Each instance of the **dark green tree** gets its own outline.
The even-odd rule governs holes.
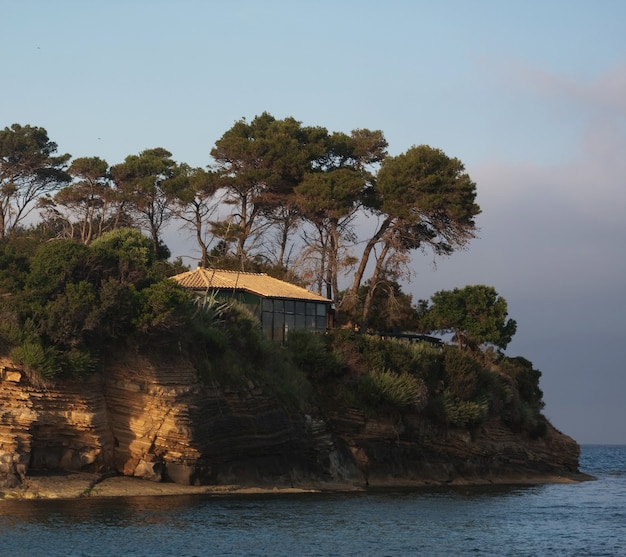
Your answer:
[[[280,218],[286,200],[310,166],[312,158],[316,155],[318,138],[322,133],[319,128],[306,128],[293,118],[278,120],[266,112],[249,122],[245,119],[240,120],[218,140],[211,152],[221,179],[221,186],[225,193],[224,202],[233,208],[232,213],[214,228],[216,232],[222,230],[226,241],[231,234],[236,233],[235,255],[244,263],[251,251],[259,251],[260,247],[255,244],[263,233]],[[285,246],[281,246],[280,252],[285,253]]]
[[[98,266],[103,279],[112,278],[124,284],[133,284],[141,286],[148,278],[156,258],[153,242],[139,231],[131,228],[119,228],[106,233],[91,243],[91,250],[98,262]]]
[[[516,331],[517,325],[513,319],[507,319],[508,311],[507,302],[503,297],[499,296],[493,287],[482,285],[471,285],[461,289],[457,288],[450,291],[438,291],[431,298],[431,304],[425,316],[426,322],[432,330],[443,332],[454,333],[454,339],[459,349],[477,350],[481,345],[490,344],[502,349],[506,348]]]
[[[201,251],[200,266],[207,267],[209,263],[209,248],[210,242],[206,228],[210,224],[209,219],[216,211],[218,207],[216,196],[219,186],[219,181],[216,173],[202,169],[189,167],[181,164],[181,171],[186,175],[187,179],[177,181],[168,188],[168,192],[174,203],[173,209],[175,216],[183,221],[185,227],[193,231],[197,243]]]
[[[446,255],[464,247],[474,236],[475,227],[474,218],[481,210],[475,203],[476,185],[465,172],[463,164],[457,158],[449,158],[443,151],[424,145],[410,148],[406,153],[385,159],[377,176],[375,188],[367,199],[369,208],[379,219],[378,228],[366,244],[353,280],[349,296],[355,300],[371,256],[375,254],[370,288],[377,288],[381,277],[402,262],[402,256],[418,249],[431,248],[435,254]],[[370,293],[364,305],[362,319],[366,326],[368,320]]]
[[[323,145],[324,149],[315,160],[311,171],[304,176],[301,184],[296,187],[296,203],[308,222],[312,225],[314,233],[307,238],[306,258],[315,264],[313,275],[319,291],[325,290],[325,296],[338,302],[338,278],[348,259],[342,258],[340,254],[345,245],[355,240],[352,223],[358,211],[362,206],[374,179],[373,168],[386,157],[387,143],[381,131],[362,130],[355,130],[349,135],[338,132],[326,135]]]
[[[99,237],[108,227],[113,225],[112,214],[115,206],[113,193],[108,170],[108,163],[98,157],[83,157],[74,160],[67,171],[73,178],[73,182],[60,190],[52,197],[48,197],[40,203],[45,209],[49,220],[56,218],[61,219],[66,230],[65,237],[78,239],[87,245],[95,238]]]
[[[64,184],[70,181],[70,176],[64,171],[70,158],[69,154],[55,156],[57,144],[49,140],[46,130],[42,128],[14,124],[0,131],[0,238],[4,238],[18,227],[36,206],[36,202],[44,195],[57,189]]]
[[[373,292],[373,298],[370,302],[370,309],[368,325],[371,330],[381,332],[413,331],[417,329],[418,320],[418,310],[414,307],[412,296],[403,291],[400,284],[388,276],[378,284],[378,288],[371,289],[368,280],[361,286],[358,293],[358,303],[347,310],[342,315],[348,323],[359,323],[362,315],[362,307],[368,293]]]
[[[131,207],[137,222],[141,228],[150,234],[155,252],[161,256],[165,253],[170,254],[162,243],[161,232],[163,228],[173,215],[172,196],[169,192],[178,187],[188,179],[176,162],[171,158],[172,154],[163,148],[156,148],[143,151],[138,155],[129,155],[123,163],[111,167],[111,174],[116,184],[118,191],[118,196],[124,199]]]

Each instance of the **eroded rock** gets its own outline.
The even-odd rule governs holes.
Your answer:
[[[290,414],[259,385],[250,385],[246,392],[204,387],[198,380],[194,368],[184,361],[156,362],[144,357],[120,356],[118,363],[107,367],[106,372],[81,380],[58,381],[55,385],[34,385],[12,364],[0,361],[0,483],[0,487],[15,487],[31,472],[43,469],[122,474],[157,481],[171,481],[188,485],[226,484],[287,486],[303,482],[350,482],[361,484],[401,485],[409,481],[438,482],[473,481],[555,475],[576,475],[580,448],[572,439],[549,427],[546,437],[535,441],[516,435],[495,420],[473,438],[465,431],[443,430],[417,414],[398,419],[368,417],[356,410],[348,410],[325,419],[318,416]]]

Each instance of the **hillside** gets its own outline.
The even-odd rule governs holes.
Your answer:
[[[489,415],[477,428],[457,427],[434,420],[424,409],[408,408],[400,413],[383,406],[377,414],[364,407],[337,404],[335,400],[317,398],[321,404],[298,408],[259,379],[249,379],[237,388],[205,384],[186,358],[165,359],[147,354],[120,353],[113,356],[103,372],[39,386],[30,381],[27,374],[4,359],[0,383],[0,487],[17,488],[31,474],[46,471],[78,471],[105,474],[115,473],[157,481],[169,481],[187,485],[304,486],[316,485],[395,486],[448,483],[563,481],[582,477],[578,474],[579,446],[547,423],[542,435],[536,438],[523,431],[514,432],[499,416]]]
[[[156,258],[149,240],[135,230],[119,229],[87,245],[72,241],[42,242],[24,235],[0,244],[0,487],[17,487],[31,474],[43,471],[73,471],[123,475],[188,484],[282,485],[343,482],[352,485],[406,485],[418,483],[542,481],[578,477],[578,444],[553,428],[542,414],[541,372],[525,359],[509,357],[495,347],[504,347],[513,331],[502,325],[507,305],[502,303],[495,329],[467,335],[456,345],[410,343],[335,327],[323,335],[290,330],[286,344],[269,341],[256,318],[243,306],[211,296],[198,298],[167,277],[176,271]],[[480,287],[461,292],[462,300],[478,294],[496,295],[493,289]]]

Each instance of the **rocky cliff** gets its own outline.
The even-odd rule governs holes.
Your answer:
[[[416,413],[397,418],[369,417],[356,410],[322,416],[285,410],[264,387],[252,383],[236,391],[213,388],[200,383],[192,366],[182,361],[153,361],[146,357],[123,355],[104,372],[82,379],[62,380],[50,385],[30,381],[27,373],[14,367],[10,361],[0,359],[0,487],[14,487],[36,470],[66,470],[124,474],[156,481],[172,481],[183,484],[296,485],[317,482],[345,482],[361,485],[410,485],[414,483],[522,481],[578,477],[579,446],[570,438],[549,427],[547,435],[537,441],[517,436],[498,422],[489,423],[473,437],[465,430],[444,429]]]

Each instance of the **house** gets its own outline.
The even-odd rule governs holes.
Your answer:
[[[235,300],[247,306],[253,314],[259,318],[263,331],[268,338],[281,342],[286,342],[289,331],[300,330],[322,333],[332,326],[332,301],[297,285],[274,278],[266,274],[205,268],[199,268],[171,277],[182,286],[192,290],[203,296],[207,293],[215,292],[220,299]]]

